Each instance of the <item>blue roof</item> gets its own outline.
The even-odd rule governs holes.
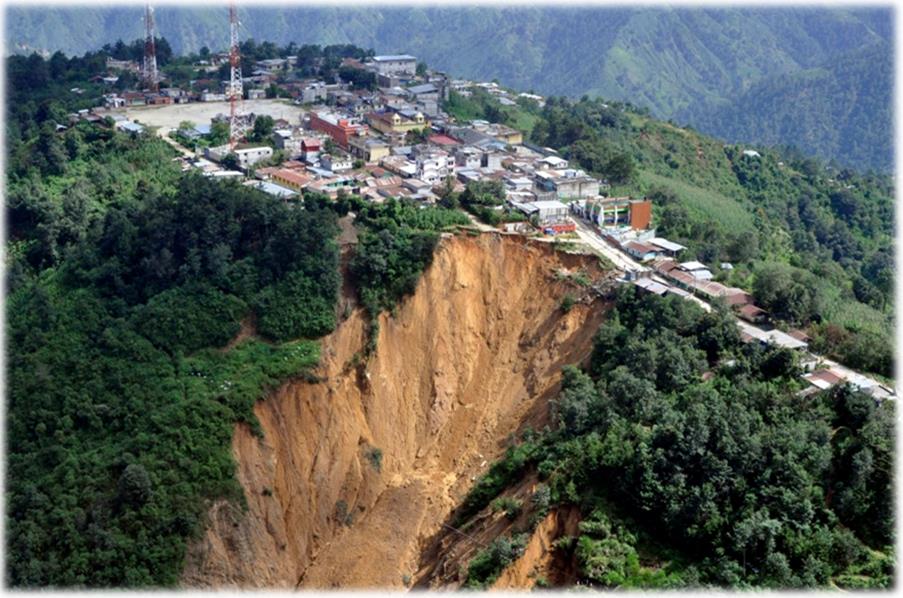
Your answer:
[[[375,56],[371,59],[376,62],[391,61],[404,61],[417,60],[414,56],[403,54],[401,55],[385,55]]]
[[[128,122],[120,124],[120,128],[130,132],[139,133],[144,131],[144,127],[138,123]]]
[[[298,195],[294,191],[273,183],[265,181],[257,181],[253,186],[266,193],[279,197],[292,197]]]

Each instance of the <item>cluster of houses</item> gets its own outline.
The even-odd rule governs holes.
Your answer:
[[[317,100],[294,123],[277,119],[270,143],[205,148],[203,160],[186,160],[185,168],[200,168],[210,176],[251,176],[250,183],[271,194],[288,199],[310,189],[336,198],[346,192],[378,203],[389,197],[412,198],[426,203],[435,202],[446,188],[461,192],[469,182],[499,181],[505,192],[506,205],[498,208],[521,213],[524,221],[549,233],[574,231],[573,204],[615,207],[628,216],[614,218],[625,227],[648,228],[651,217],[649,201],[605,198],[610,185],[573,166],[554,151],[525,143],[522,132],[501,124],[482,121],[456,122],[440,109],[450,87],[444,75],[430,72],[416,76],[416,58],[408,55],[376,56],[363,64],[347,58],[347,65],[374,71],[380,86],[375,90],[352,90],[345,84],[310,83],[300,92],[310,91]],[[210,133],[210,125],[198,125],[180,134],[192,140]],[[239,171],[215,166],[232,154]],[[287,159],[277,166],[269,164],[276,151],[281,151]],[[280,68],[284,65],[269,60],[262,68]]]
[[[525,92],[515,93],[509,91],[503,88],[495,82],[475,82],[461,79],[451,81],[450,84],[452,90],[464,97],[469,97],[473,95],[475,89],[482,89],[497,99],[502,106],[512,106],[516,105],[519,98],[523,98],[536,103],[542,108],[545,104],[545,99],[540,95]]]
[[[522,133],[508,127],[478,121],[467,123],[452,123],[443,115],[434,120],[408,104],[399,103],[382,110],[358,115],[334,106],[316,106],[301,115],[299,122],[276,121],[271,145],[226,146],[206,148],[204,157],[214,163],[223,161],[228,154],[234,154],[241,169],[253,172],[253,177],[270,185],[260,187],[285,197],[284,189],[297,194],[308,188],[335,197],[342,193],[352,193],[377,203],[389,197],[408,197],[428,203],[437,201],[440,193],[451,185],[452,190],[462,191],[469,182],[498,181],[504,187],[508,210],[520,211],[525,219],[547,231],[556,233],[574,230],[569,203],[575,201],[604,202],[605,183],[571,167],[552,151],[524,145]],[[288,160],[277,166],[257,165],[272,158],[275,149],[283,151]],[[636,215],[642,210],[635,208],[634,218],[624,225],[648,226],[649,218]],[[199,130],[182,133],[188,136],[201,134]]]
[[[687,299],[697,297],[708,301],[721,300],[731,307],[740,320],[740,339],[746,343],[755,343],[765,346],[778,346],[798,353],[803,371],[802,378],[810,385],[799,393],[804,396],[845,382],[879,400],[894,397],[894,391],[872,379],[836,364],[829,365],[808,351],[810,339],[803,330],[793,329],[786,332],[773,327],[769,321],[767,312],[754,304],[752,296],[742,289],[727,286],[712,280],[713,275],[709,268],[697,261],[678,262],[673,256],[685,248],[662,238],[654,237],[642,243],[643,249],[636,248],[641,242],[631,240],[624,243],[623,249],[649,261],[650,270],[642,272],[630,282],[645,292],[662,296],[672,294]]]

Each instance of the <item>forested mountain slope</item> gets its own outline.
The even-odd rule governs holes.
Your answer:
[[[284,8],[242,7],[243,36],[280,43],[353,43],[382,52],[409,52],[454,75],[491,80],[538,93],[574,96],[586,94],[627,101],[649,108],[655,115],[684,122],[728,139],[794,144],[846,165],[888,169],[891,163],[891,139],[874,133],[890,129],[891,84],[887,73],[892,54],[891,14],[886,10],[740,9],[721,10],[592,8],[394,8]],[[141,7],[11,9],[7,16],[7,51],[39,49],[84,53],[118,37],[128,41],[142,36]],[[225,9],[160,7],[157,11],[157,28],[177,53],[224,48],[229,37]],[[868,59],[859,54],[866,46],[874,54]]]

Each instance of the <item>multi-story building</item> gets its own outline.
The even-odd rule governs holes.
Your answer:
[[[353,163],[351,156],[340,154],[324,154],[320,156],[320,162],[323,167],[334,173],[352,169]]]
[[[408,55],[382,55],[380,56],[374,56],[369,63],[378,74],[386,76],[393,76],[404,75],[413,76],[416,72],[416,57]]]
[[[457,149],[455,152],[456,165],[462,169],[476,169],[481,166],[482,152],[472,147],[464,146]]]
[[[432,185],[437,183],[449,177],[455,175],[455,159],[445,151],[435,151],[422,154],[416,157],[416,174],[417,178]]]
[[[367,162],[377,162],[390,154],[390,146],[382,140],[370,137],[355,136],[349,139],[349,150],[352,155]]]
[[[292,158],[296,157],[302,154],[302,146],[303,138],[296,132],[291,129],[276,129],[273,133],[273,138],[276,148],[283,150]]]
[[[355,119],[343,117],[337,114],[330,112],[310,112],[309,127],[313,130],[322,132],[328,135],[340,146],[348,149],[350,137],[357,135],[365,135],[367,131],[367,127]]]
[[[559,199],[582,199],[599,196],[600,182],[580,170],[568,169],[563,171],[551,170],[543,170],[535,173],[535,180],[539,189],[555,193]]]
[[[429,127],[429,122],[421,112],[417,111],[399,110],[401,111],[377,112],[372,112],[367,115],[367,122],[375,129],[385,134],[405,135],[409,132],[422,130]]]
[[[648,229],[651,223],[651,201],[632,199],[628,197],[618,198],[598,198],[575,202],[571,205],[573,211],[582,217],[598,225],[603,228],[625,226],[641,230]]]

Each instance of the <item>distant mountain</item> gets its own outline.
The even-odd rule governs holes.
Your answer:
[[[653,113],[731,140],[792,144],[827,159],[862,168],[889,169],[892,163],[891,112],[892,13],[890,9],[727,9],[491,7],[372,7],[350,8],[304,7],[241,7],[244,36],[281,43],[352,43],[382,52],[410,52],[439,68],[459,76],[497,80],[515,88],[557,95],[597,95],[649,107]],[[120,38],[127,41],[142,36],[141,6],[70,8],[71,7],[10,8],[7,13],[7,52],[26,51],[36,48],[79,54]],[[167,38],[176,52],[223,48],[229,39],[226,8],[161,6],[156,13],[159,34]]]

